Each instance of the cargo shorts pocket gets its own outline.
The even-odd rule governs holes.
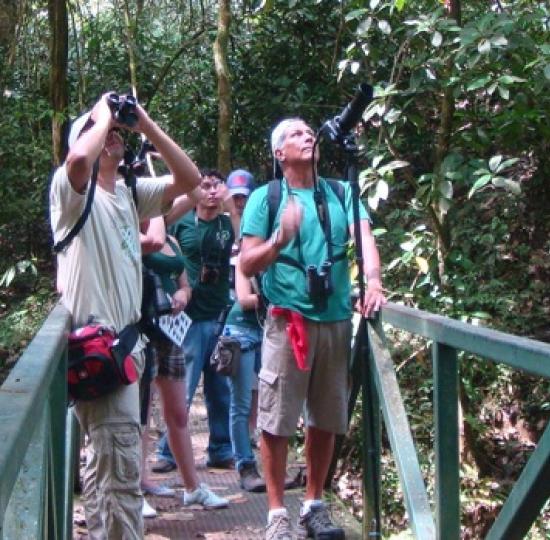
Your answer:
[[[277,382],[278,378],[278,374],[271,371],[264,367],[260,369],[258,374],[259,384],[258,391],[259,389],[258,404],[260,410],[268,412],[274,409],[277,403],[277,394],[278,386]]]
[[[121,431],[117,433],[113,433],[114,472],[117,480],[122,483],[129,485],[126,487],[134,487],[130,484],[139,482],[140,455],[139,440],[139,434],[137,428],[130,431]]]

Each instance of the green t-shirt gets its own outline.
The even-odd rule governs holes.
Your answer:
[[[286,246],[281,250],[281,255],[292,258],[300,264],[302,269],[286,262],[278,260],[267,268],[263,278],[263,291],[271,304],[291,309],[300,313],[306,318],[318,321],[330,322],[348,319],[351,315],[351,288],[348,259],[341,256],[346,251],[349,235],[349,227],[353,222],[352,197],[351,188],[348,183],[343,183],[345,191],[344,203],[345,211],[338,197],[333,190],[324,180],[320,178],[320,185],[326,197],[330,217],[332,250],[334,260],[331,273],[333,292],[328,298],[326,309],[322,311],[313,304],[307,293],[305,268],[313,264],[319,271],[323,262],[328,258],[326,238],[319,220],[313,196],[313,188],[291,189],[292,194],[303,208],[303,218],[298,235]],[[264,185],[253,192],[248,200],[242,220],[241,231],[243,236],[256,236],[266,240],[268,234],[268,210],[267,192],[268,186]],[[280,215],[286,204],[288,196],[288,185],[284,179],[281,188],[281,202],[274,221],[273,230],[278,226]],[[360,203],[360,219],[368,219],[368,215],[362,203]]]
[[[192,298],[185,310],[193,321],[216,319],[219,314],[229,303],[229,262],[234,235],[230,219],[222,214],[209,221],[201,220],[193,211],[188,213],[172,226],[171,231],[178,241],[182,252],[189,282],[192,289]],[[205,266],[215,271],[218,275],[214,282],[206,283],[201,283],[200,278],[201,268]]]
[[[178,248],[174,245],[172,240],[167,239],[175,254],[171,256],[160,252],[154,252],[143,256],[143,262],[146,267],[154,271],[160,278],[164,291],[172,297],[178,288],[178,279],[185,267],[185,261]]]
[[[242,307],[238,301],[235,301],[232,307],[227,316],[225,323],[226,325],[243,326],[249,328],[259,328],[259,323],[256,311],[255,309],[247,310],[243,310]]]

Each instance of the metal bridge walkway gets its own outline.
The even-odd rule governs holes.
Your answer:
[[[461,501],[461,484],[459,394],[461,370],[467,361],[469,370],[491,361],[538,380],[538,384],[546,384],[550,377],[550,344],[469,324],[389,302],[376,320],[360,319],[352,354],[352,383],[349,410],[361,413],[363,470],[363,509],[362,538],[382,537],[384,530],[383,501],[394,494],[382,485],[382,426],[385,431],[396,464],[407,513],[409,530],[419,540],[459,540],[464,529]],[[78,431],[73,413],[67,410],[67,334],[70,328],[70,315],[58,304],[0,387],[0,540],[34,539],[65,540],[71,537],[84,540],[86,532],[82,525],[73,521],[73,477]],[[232,501],[229,509],[208,512],[193,508],[184,509],[174,500],[151,499],[160,511],[159,517],[146,523],[148,540],[166,538],[261,539],[266,517],[266,496],[240,492],[235,472],[199,469],[200,477]],[[434,470],[423,473],[384,327],[388,325],[431,342],[432,361]],[[511,540],[527,538],[534,523],[545,519],[550,491],[550,424],[547,424],[519,477],[509,491],[503,492],[505,501],[485,538],[489,540]],[[204,410],[193,408],[191,419],[197,463],[205,460],[206,427]],[[294,490],[287,499],[292,515],[296,515],[302,490]],[[346,522],[348,540],[361,538]],[[337,521],[342,521],[344,513],[333,503]],[[175,474],[166,478],[170,484],[178,481]]]
[[[194,454],[200,480],[207,483],[217,494],[229,499],[230,503],[228,509],[214,510],[204,510],[199,506],[183,507],[179,501],[183,489],[178,472],[163,474],[151,473],[150,477],[153,481],[174,487],[179,495],[175,498],[147,496],[148,502],[157,509],[158,514],[156,518],[145,519],[146,540],[176,539],[241,540],[263,540],[267,513],[267,499],[265,494],[249,493],[240,489],[238,476],[235,470],[209,469],[204,465],[208,440],[208,429],[202,395],[197,394],[191,409],[190,421]],[[341,504],[335,500],[330,506],[334,521],[345,527],[347,540],[357,540],[361,538],[360,525],[343,509]],[[75,498],[74,540],[87,540],[82,508]],[[285,491],[285,501],[293,518],[297,517],[303,489],[297,488]],[[155,461],[154,452],[157,435],[154,428],[162,422],[158,414],[157,399],[153,403],[153,430],[151,428],[149,466]],[[293,476],[299,471],[300,463],[289,457],[289,475]]]

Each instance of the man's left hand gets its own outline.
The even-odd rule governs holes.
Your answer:
[[[387,303],[387,300],[382,289],[378,286],[368,286],[365,293],[364,303],[362,307],[360,299],[356,302],[356,310],[360,312],[365,318],[371,318],[379,311],[380,307]]]
[[[152,122],[153,122],[147,113],[138,102],[135,109],[137,118],[137,123],[133,127],[129,127],[125,125],[121,126],[131,131],[139,133],[146,133],[147,129],[151,126]]]
[[[186,289],[178,289],[174,294],[172,298],[172,314],[174,315],[185,309],[189,299],[189,291]]]

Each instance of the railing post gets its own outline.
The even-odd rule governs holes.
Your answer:
[[[381,448],[381,429],[380,404],[375,384],[374,376],[373,359],[368,342],[368,334],[366,330],[366,320],[362,320],[360,324],[360,330],[362,358],[362,387],[363,391],[362,408],[362,414],[364,426],[363,463],[363,539],[381,538],[381,493],[380,470]]]
[[[66,411],[66,424],[67,428],[66,432],[65,445],[66,458],[65,465],[64,503],[64,516],[65,538],[69,539],[73,538],[72,530],[73,524],[73,495],[75,488],[75,475],[79,475],[80,455],[80,428],[75,414],[72,407]]]
[[[65,441],[66,431],[67,386],[66,379],[66,352],[64,352],[59,360],[51,386],[49,397],[50,417],[51,426],[50,437],[50,453],[48,462],[49,470],[48,494],[49,514],[52,518],[48,525],[48,538],[55,540],[64,539],[65,523],[65,483],[65,463],[67,458]]]
[[[459,387],[457,354],[454,348],[434,341],[432,349],[433,367],[435,442],[435,461],[436,471],[435,486],[437,539],[442,540],[458,540],[460,536],[459,472],[459,456],[458,395]]]

